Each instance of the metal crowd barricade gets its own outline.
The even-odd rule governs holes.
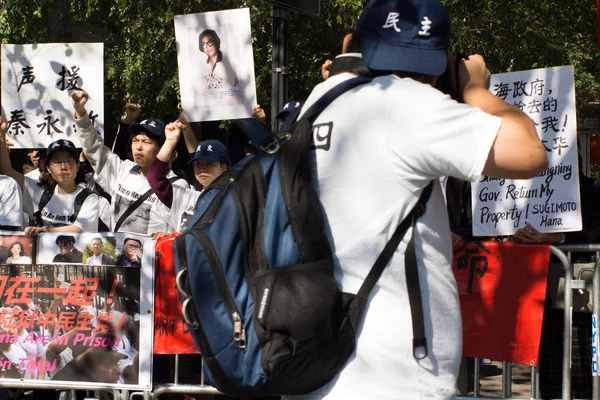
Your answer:
[[[571,357],[572,335],[573,290],[585,290],[585,280],[573,278],[573,270],[571,262],[571,252],[589,252],[596,253],[596,260],[593,277],[593,316],[600,321],[600,256],[600,244],[566,244],[550,247],[551,254],[558,258],[564,269],[564,296],[563,343],[567,344],[563,346],[562,383],[562,400],[571,400]],[[202,372],[200,384],[179,384],[179,355],[175,355],[174,383],[156,385],[152,391],[134,392],[129,395],[130,400],[140,396],[146,399],[158,399],[161,395],[172,394],[221,394],[218,390],[204,383],[204,376]],[[502,398],[509,399],[527,399],[522,397],[518,398],[512,397],[512,381],[511,364],[507,362],[502,362]],[[475,377],[473,395],[467,396],[457,396],[458,400],[479,399],[492,399],[497,397],[481,397],[480,369],[479,360],[475,359],[474,373]],[[539,373],[537,367],[531,367],[531,395],[529,399],[539,399]],[[600,400],[600,377],[596,375],[593,379],[593,400]]]
[[[212,386],[205,384],[204,373],[200,364],[201,372],[200,385],[188,384],[181,384],[178,382],[179,378],[179,355],[175,355],[174,383],[157,385],[153,390],[151,394],[151,399],[158,399],[161,395],[172,394],[223,394]]]
[[[596,261],[594,267],[592,292],[593,300],[592,313],[596,320],[600,320],[600,244],[564,244],[550,247],[551,252],[561,263],[564,269],[564,297],[563,340],[562,389],[562,400],[571,400],[571,368],[572,334],[573,290],[583,290],[587,287],[581,277],[574,278],[571,257],[571,252],[587,252],[596,254]],[[511,364],[507,362],[502,362],[502,398],[517,399],[512,397],[512,383]],[[474,379],[474,390],[472,396],[458,396],[457,399],[464,400],[475,398],[480,399],[492,399],[488,397],[481,397],[480,369],[479,360],[475,358]],[[531,367],[531,399],[539,399],[539,372],[537,367]],[[600,376],[594,376],[593,379],[592,400],[600,400]]]

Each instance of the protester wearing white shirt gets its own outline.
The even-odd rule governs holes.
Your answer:
[[[128,130],[131,135],[131,148],[134,161],[122,160],[107,147],[103,143],[90,120],[85,108],[88,100],[88,94],[82,90],[72,93],[72,102],[75,113],[75,120],[84,153],[94,170],[94,181],[105,189],[112,199],[112,218],[110,230],[114,231],[147,234],[170,231],[168,224],[158,217],[154,211],[154,206],[158,200],[153,193],[137,207],[133,207],[138,199],[151,189],[146,178],[148,169],[164,141],[164,126],[161,121],[152,119],[145,120],[140,123],[129,126]],[[184,187],[190,187],[185,180],[180,179],[173,183]],[[169,178],[176,178],[175,174],[169,172]],[[131,213],[124,218],[125,213],[131,209]]]
[[[0,230],[7,230],[12,231],[17,230],[21,230],[22,224],[23,207],[22,194],[17,182],[11,177],[4,175],[0,175]]]
[[[34,180],[15,171],[12,167],[5,142],[8,124],[4,117],[0,117],[0,173],[10,176],[15,179],[26,195],[23,210],[29,215],[37,215],[37,219],[24,229],[25,235],[32,236],[44,231],[59,232],[98,232],[98,196],[94,193],[87,194],[75,216],[75,205],[79,194],[85,189],[77,185],[83,181],[83,176],[79,176],[79,166],[78,153],[73,142],[65,139],[56,140],[49,145],[46,154],[46,162],[45,167],[49,174],[41,181]],[[42,197],[47,190],[52,195],[46,204],[41,204]]]

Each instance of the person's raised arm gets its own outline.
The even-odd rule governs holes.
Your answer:
[[[479,108],[487,113],[502,118],[502,123],[488,156],[486,163],[482,172],[484,175],[515,179],[523,179],[530,178],[538,174],[547,167],[548,161],[545,149],[537,134],[534,123],[525,113],[492,94],[488,90],[490,74],[481,55],[474,55],[465,60],[461,61],[459,74],[460,88],[465,103]]]
[[[0,115],[0,173],[12,177],[17,182],[22,190],[24,186],[24,176],[13,169],[10,160],[7,144],[6,134],[8,127],[8,122],[4,116]]]
[[[76,91],[71,94],[73,108],[75,112],[75,121],[84,154],[95,171],[95,179],[98,184],[107,190],[113,195],[113,189],[115,182],[110,178],[116,176],[120,161],[117,155],[114,155],[108,147],[104,145],[101,139],[88,116],[85,108],[89,97],[85,91]],[[114,156],[111,161],[109,156]]]
[[[142,106],[137,103],[128,103],[125,107],[125,113],[122,120],[119,124],[118,128],[112,148],[113,153],[117,154],[123,160],[127,159],[131,150],[129,144],[129,140],[128,127],[138,121],[142,112]]]
[[[172,154],[175,148],[180,137],[183,125],[180,121],[176,121],[168,124],[165,128],[165,135],[166,139],[158,154],[157,153],[157,158],[164,162],[168,163],[171,159]]]
[[[139,117],[142,111],[142,107],[140,104],[136,103],[128,103],[125,108],[125,115],[122,122],[127,125],[130,125],[135,123]]]
[[[252,117],[262,123],[264,123],[265,119],[266,119],[266,115],[264,109],[258,104],[254,107]]]
[[[182,131],[188,154],[193,154],[199,142],[196,137],[194,132],[183,113],[181,113],[177,119],[178,122],[180,122]]]
[[[166,207],[171,208],[173,199],[173,187],[167,176],[169,170],[168,165],[181,133],[182,124],[179,120],[168,124],[165,128],[165,141],[148,171],[147,177],[150,186],[158,198]]]

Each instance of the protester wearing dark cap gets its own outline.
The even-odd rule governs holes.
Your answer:
[[[156,207],[157,214],[164,218],[177,232],[181,232],[187,225],[201,192],[194,189],[186,189],[173,186],[166,178],[166,174],[168,162],[181,134],[182,126],[181,122],[177,121],[167,125],[165,132],[167,137],[165,142],[149,170],[148,179],[160,202]],[[194,164],[194,171],[196,179],[204,188],[208,187],[215,179],[228,169],[229,163],[229,157],[225,145],[217,140],[208,140],[199,143],[190,163]]]
[[[289,100],[282,108],[276,116],[276,118],[278,121],[278,126],[280,130],[284,125],[290,116],[294,115],[298,109],[302,106],[302,102],[295,100]]]
[[[75,247],[76,241],[74,236],[68,235],[61,235],[56,238],[56,243],[59,249],[59,253],[53,258],[52,262],[57,263],[82,263],[83,257],[83,253]]]
[[[75,119],[85,155],[94,169],[94,180],[111,195],[112,201],[112,212],[111,231],[117,231],[150,234],[154,232],[164,232],[169,230],[167,224],[153,212],[153,207],[157,202],[156,196],[152,192],[147,177],[148,170],[165,139],[163,122],[155,119],[147,119],[139,123],[130,125],[128,129],[131,139],[131,149],[133,161],[122,160],[107,147],[102,142],[88,116],[85,108],[88,98],[87,93],[80,91],[72,93],[72,102],[75,112]],[[175,186],[189,187],[185,179],[175,180]],[[176,179],[176,175],[169,171],[167,177]]]
[[[309,156],[313,179],[329,225],[326,230],[333,253],[334,273],[342,292],[357,293],[374,263],[402,220],[407,217],[428,186],[432,190],[423,215],[418,217],[391,257],[369,298],[363,320],[358,331],[356,350],[340,373],[327,385],[308,395],[288,398],[333,399],[453,399],[456,395],[456,378],[461,357],[462,328],[457,288],[451,268],[452,251],[446,209],[439,178],[450,175],[475,182],[481,174],[509,178],[530,178],[547,167],[546,153],[530,117],[487,91],[489,73],[481,56],[474,55],[460,64],[460,90],[467,104],[459,104],[432,86],[446,68],[450,34],[449,17],[439,0],[373,0],[364,8],[354,36],[359,40],[363,60],[376,78],[337,97],[315,120],[313,133],[314,149]],[[307,109],[336,85],[356,77],[356,72],[346,71],[334,75],[315,87],[302,109]],[[417,266],[405,261],[405,253],[412,236]]]
[[[53,142],[47,148],[46,161],[44,166],[47,171],[39,181],[23,175],[12,169],[4,140],[7,128],[6,119],[0,118],[0,173],[10,176],[15,179],[23,191],[23,211],[27,214],[34,217],[24,231],[26,235],[33,236],[45,231],[60,232],[98,232],[98,197],[95,193],[91,193],[78,185],[84,178],[80,170],[77,150],[72,141],[65,139],[60,139]]]

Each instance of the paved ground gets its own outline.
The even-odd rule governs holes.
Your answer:
[[[491,364],[481,364],[480,392],[479,397],[493,397],[502,398],[502,362],[494,362]],[[531,399],[531,369],[529,366],[517,365],[512,365],[512,393],[511,398]],[[473,377],[469,376],[469,396],[473,396]]]

